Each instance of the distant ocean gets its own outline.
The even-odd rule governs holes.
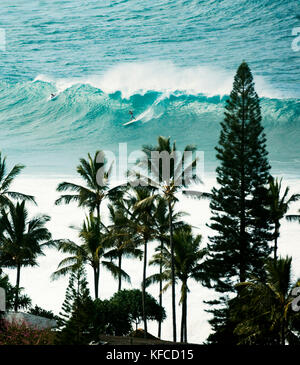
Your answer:
[[[300,26],[300,1],[272,0],[175,1],[153,0],[147,3],[141,0],[91,1],[74,0],[70,1],[31,0],[14,2],[3,0],[0,9],[0,28],[5,29],[5,50],[0,51],[0,149],[15,161],[21,161],[28,166],[27,173],[44,173],[73,172],[79,157],[99,149],[116,150],[119,142],[127,142],[129,149],[139,148],[142,143],[154,143],[158,135],[172,136],[180,146],[192,143],[205,152],[206,163],[214,168],[214,147],[218,141],[219,124],[223,117],[224,102],[231,89],[234,73],[242,60],[246,60],[252,69],[259,95],[262,99],[263,124],[266,128],[271,163],[279,172],[298,173],[300,165],[300,52],[292,51],[293,29]],[[140,121],[126,126],[122,125],[130,120],[130,109]],[[57,95],[55,99],[49,100],[51,92]]]
[[[71,0],[2,0],[0,10],[0,29],[2,37],[0,48],[0,149],[7,156],[10,164],[23,163],[27,166],[24,172],[27,177],[15,185],[20,191],[38,195],[39,209],[54,216],[51,226],[55,238],[66,236],[76,239],[76,235],[66,227],[73,222],[80,224],[82,217],[74,207],[53,207],[56,184],[67,175],[69,180],[75,177],[79,158],[100,149],[118,152],[118,143],[127,143],[129,152],[140,148],[142,144],[155,144],[158,135],[170,136],[180,147],[194,143],[199,151],[204,151],[206,172],[211,176],[216,166],[215,151],[226,100],[231,89],[236,69],[243,60],[247,61],[253,73],[257,91],[261,99],[263,122],[266,131],[270,162],[276,175],[282,175],[292,183],[293,191],[297,191],[300,172],[300,53],[292,49],[293,29],[300,26],[300,4],[298,0],[150,0]],[[36,304],[58,312],[64,297],[66,280],[49,284],[49,276],[55,269],[60,257],[55,251],[40,260],[41,269],[25,269],[21,282]],[[198,342],[206,338],[209,330],[202,300],[208,298],[205,291],[191,295],[191,341]],[[208,206],[201,210],[198,202],[187,202],[185,208],[191,207],[192,222],[206,236],[209,217]],[[283,227],[282,246],[284,254],[287,247],[295,247],[295,263],[300,264],[300,250],[294,246],[299,239],[299,225],[291,224],[292,229]],[[101,284],[106,295],[111,295],[110,276]],[[169,317],[163,329],[167,337],[171,338],[171,323]],[[135,287],[140,286],[141,272],[133,273]],[[124,126],[130,119],[131,110],[138,121]]]

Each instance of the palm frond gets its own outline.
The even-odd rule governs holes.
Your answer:
[[[18,164],[17,166],[16,164],[4,179],[1,186],[3,191],[9,189],[10,186],[14,180],[26,166]],[[2,168],[2,178],[4,177],[3,172],[5,173],[5,169],[3,170]],[[5,160],[4,160],[1,162],[5,164]]]
[[[119,269],[119,267],[113,263],[109,261],[102,261],[102,265],[111,273],[114,278],[118,278],[120,274],[122,279],[129,283],[131,283],[130,277],[123,269]]]

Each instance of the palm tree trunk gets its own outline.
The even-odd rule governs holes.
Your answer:
[[[186,282],[183,282],[182,285],[182,310],[181,329],[181,342],[187,342],[187,289]]]
[[[98,299],[99,295],[99,284],[100,268],[100,264],[99,262],[98,267],[95,268],[94,273],[95,291],[95,299]],[[102,203],[98,203],[96,206],[97,218],[97,223],[99,231],[99,235],[100,233],[100,204]]]
[[[281,345],[283,345],[284,347],[285,343],[285,318],[283,317],[282,321],[281,336]]]
[[[180,342],[183,342],[184,341],[183,337],[184,339],[183,335],[184,331],[184,307],[182,302],[182,309],[181,322],[180,337]]]
[[[172,292],[172,311],[173,331],[173,340],[175,343],[177,339],[176,332],[176,304],[175,299],[176,301],[175,294],[175,272],[174,255],[173,234],[172,210],[172,209],[170,200],[169,202],[168,200],[169,218],[170,239],[171,260],[171,272]]]
[[[278,243],[279,231],[279,227],[278,223],[275,223],[274,240],[274,261],[277,261],[277,257]]]
[[[185,314],[184,319],[184,342],[187,343],[187,288],[185,291],[184,301],[184,305],[185,311],[184,309]]]
[[[14,306],[14,311],[17,312],[18,310],[19,293],[20,279],[20,272],[21,266],[18,262],[17,266],[17,270],[16,287],[16,292]]]
[[[121,289],[121,285],[122,281],[121,273],[120,271],[119,273],[118,282],[119,280],[118,287],[118,291],[122,290]],[[122,260],[122,256],[123,255],[119,254],[119,258],[118,267],[121,272],[121,270]]]
[[[144,335],[145,339],[147,335],[147,324],[145,306],[146,288],[145,281],[146,283],[146,275],[147,257],[147,241],[148,240],[144,239],[144,257],[143,274],[142,293],[142,304],[143,312],[144,330]]]
[[[97,218],[99,221],[100,223],[100,203],[98,203],[96,207],[97,217]]]
[[[100,267],[98,264],[98,267],[94,267],[93,270],[94,268],[94,285],[95,295],[95,299],[98,299],[99,295],[99,281],[100,271]]]
[[[159,305],[162,306],[162,282],[161,276],[160,278],[159,283]],[[161,338],[161,330],[162,324],[161,319],[158,324],[158,338]],[[162,273],[162,257],[160,259],[160,276],[163,274]],[[161,243],[160,252],[162,256],[163,247],[163,240],[161,240]]]

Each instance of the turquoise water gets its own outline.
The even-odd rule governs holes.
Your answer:
[[[51,173],[72,172],[79,158],[98,149],[117,151],[118,143],[127,141],[129,150],[137,149],[144,143],[154,143],[158,135],[171,135],[180,146],[192,143],[205,152],[206,169],[214,169],[214,147],[218,141],[219,123],[223,118],[224,103],[232,85],[232,78],[242,59],[248,62],[254,74],[258,92],[262,99],[263,123],[266,129],[271,162],[277,172],[298,174],[300,159],[300,54],[291,49],[293,28],[300,27],[300,1],[240,0],[170,1],[166,0],[70,1],[1,1],[0,16],[0,27],[6,31],[6,49],[0,51],[0,148],[14,162],[25,162],[29,173]],[[134,112],[137,122],[124,126],[130,119],[129,110]],[[50,93],[55,93],[56,97],[50,101]]]

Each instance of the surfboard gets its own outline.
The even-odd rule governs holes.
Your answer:
[[[135,122],[139,120],[133,119],[135,120],[132,120],[123,124],[123,126],[125,126]]]
[[[125,126],[141,120],[142,120],[142,119],[148,112],[151,107],[145,111],[132,120],[130,120],[130,121],[123,124],[123,126]]]

